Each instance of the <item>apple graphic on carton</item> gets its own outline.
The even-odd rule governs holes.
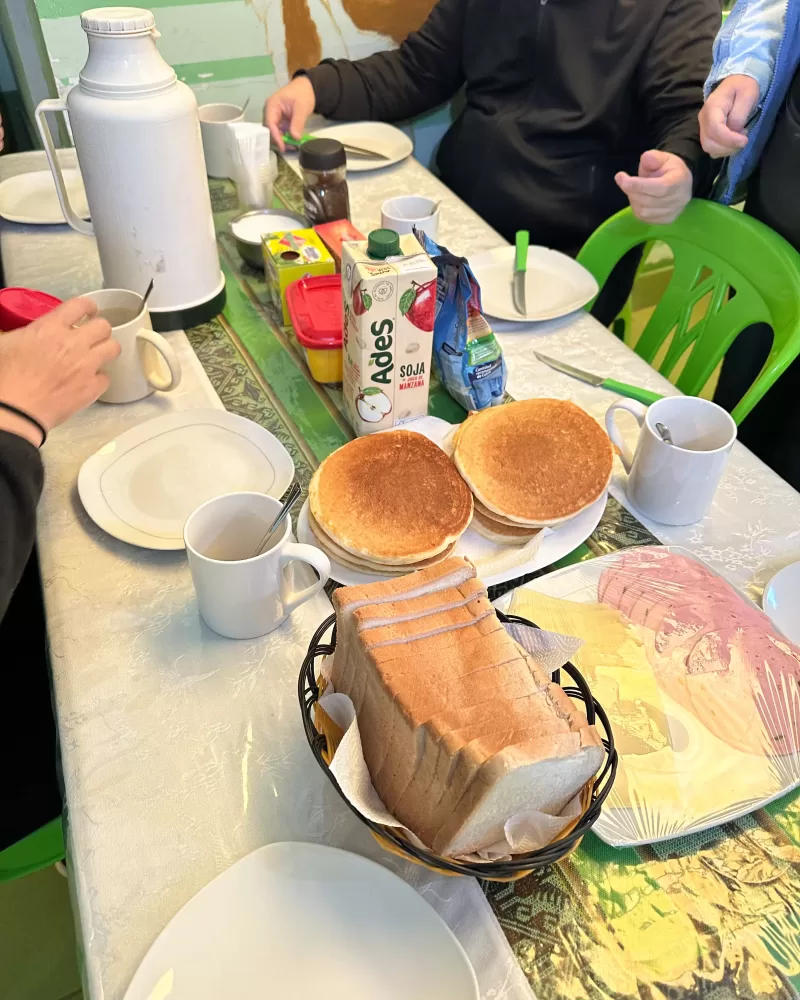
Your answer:
[[[389,398],[377,387],[369,386],[362,388],[356,399],[356,408],[361,419],[368,423],[379,422],[392,411],[392,404]]]
[[[435,278],[423,284],[412,282],[412,286],[405,291],[401,297],[399,305],[401,313],[418,329],[424,332],[432,332],[434,328],[437,284],[437,279]]]

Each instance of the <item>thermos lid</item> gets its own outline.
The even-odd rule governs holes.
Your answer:
[[[368,238],[368,255],[373,258],[382,259],[392,256],[398,256],[400,252],[399,234],[395,231],[390,229],[378,229],[370,232]]]
[[[0,291],[0,331],[7,332],[26,325],[60,305],[62,300],[43,292],[22,288],[5,288]]]
[[[155,27],[155,19],[153,13],[149,10],[133,7],[121,7],[107,7],[91,9],[81,14],[81,25],[84,30],[91,33],[116,35],[123,34],[136,34],[149,31]]]
[[[299,159],[300,167],[322,172],[335,169],[346,165],[346,155],[343,145],[338,140],[327,138],[316,138],[307,140],[300,147]]]

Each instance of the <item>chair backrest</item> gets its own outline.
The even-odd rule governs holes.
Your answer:
[[[768,359],[731,415],[740,423],[800,351],[800,255],[780,236],[760,222],[729,207],[694,199],[673,224],[652,225],[638,221],[627,208],[600,225],[581,250],[577,258],[596,278],[601,289],[621,257],[638,245],[659,241],[668,245],[674,257],[674,270],[668,286],[634,348],[651,365],[668,338],[673,335],[658,370],[669,378],[680,359],[687,358],[674,384],[686,394],[698,395],[739,333],[751,324],[765,322],[773,328],[774,338]],[[711,298],[703,316],[693,321],[693,310],[707,295]]]

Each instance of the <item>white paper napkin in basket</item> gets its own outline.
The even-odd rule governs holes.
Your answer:
[[[318,704],[345,733],[331,763],[330,768],[346,798],[364,817],[378,824],[399,829],[417,846],[427,847],[409,830],[390,814],[375,789],[364,758],[355,710],[349,696],[334,692],[325,661],[321,671],[329,685]],[[553,841],[568,824],[579,816],[581,811],[580,795],[576,795],[558,815],[531,810],[511,816],[505,823],[505,839],[487,849],[460,859],[474,862],[508,860],[511,856],[540,849]],[[564,665],[583,644],[583,640],[508,622],[506,628],[510,635],[534,657],[547,676]]]

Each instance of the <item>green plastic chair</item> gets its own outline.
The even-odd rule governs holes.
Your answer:
[[[55,864],[65,858],[65,851],[62,818],[58,817],[25,838],[0,852],[0,884],[19,878]]]
[[[687,395],[699,395],[738,334],[753,323],[766,322],[772,327],[775,336],[768,358],[731,416],[739,424],[800,352],[800,255],[780,236],[760,222],[730,207],[694,199],[672,225],[652,225],[638,221],[628,207],[602,224],[587,241],[576,259],[594,275],[601,289],[619,260],[634,247],[656,241],[667,243],[674,256],[674,271],[668,286],[634,349],[650,365],[671,333],[675,332],[658,369],[668,379],[679,361],[691,351],[674,384]],[[711,298],[705,315],[690,326],[693,308],[711,292]]]

